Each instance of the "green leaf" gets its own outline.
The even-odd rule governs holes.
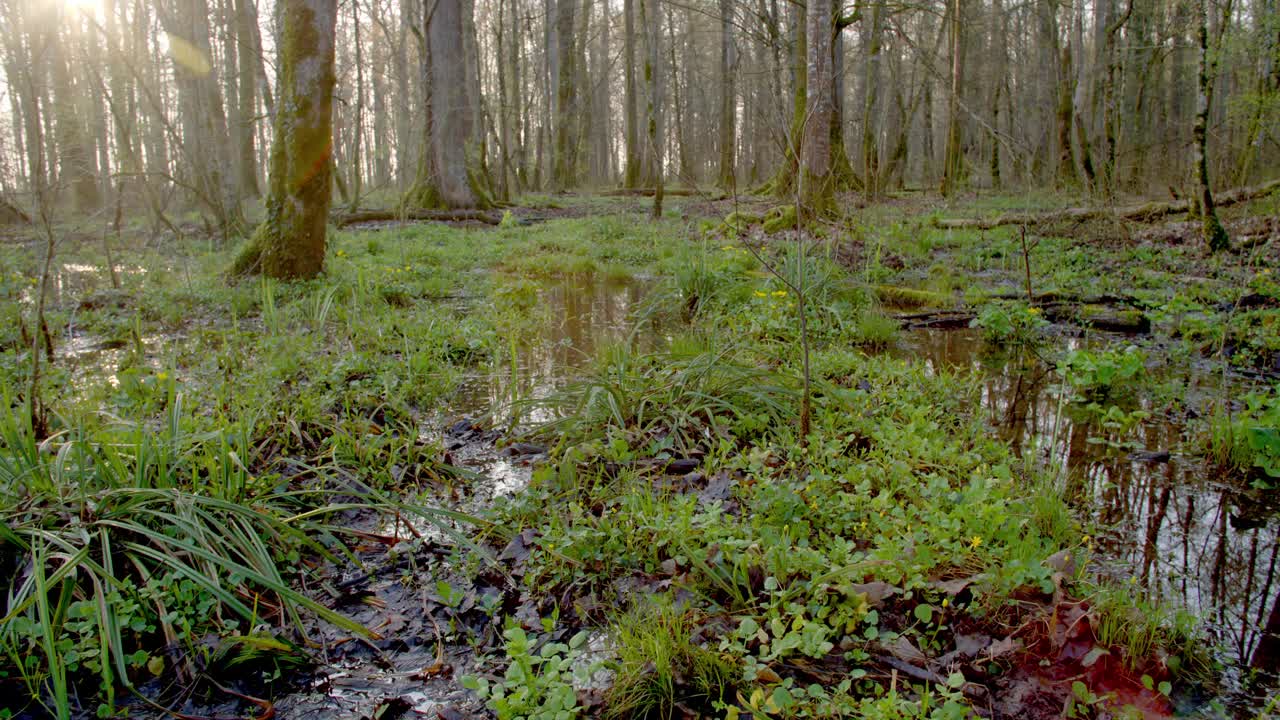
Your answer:
[[[928,623],[931,621],[933,613],[933,609],[930,605],[922,603],[914,607],[913,614],[917,620],[922,623]]]

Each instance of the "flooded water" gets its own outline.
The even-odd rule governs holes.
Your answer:
[[[1221,477],[1196,456],[1183,417],[1173,417],[1148,402],[1135,405],[1152,416],[1127,429],[1107,426],[1072,401],[1072,392],[1046,360],[1031,353],[1001,354],[986,345],[976,330],[911,330],[895,354],[936,367],[971,370],[982,379],[982,411],[1017,454],[1032,458],[1056,478],[1057,487],[1098,530],[1094,570],[1119,581],[1138,584],[1152,597],[1202,616],[1223,658],[1234,664],[1249,664],[1280,584],[1276,574],[1280,543],[1276,509],[1243,478]],[[1220,377],[1191,372],[1186,378],[1155,378],[1180,384],[1179,395],[1195,413],[1196,399],[1223,396]],[[1127,341],[1119,337],[1095,336],[1088,340],[1068,337],[1044,353],[1045,357],[1068,350]]]
[[[48,300],[55,304],[76,301],[94,292],[115,287],[127,279],[147,274],[147,269],[139,266],[129,265],[117,265],[112,267],[81,263],[61,263],[52,269],[49,278],[49,291]],[[22,300],[26,303],[34,303],[39,293],[35,287],[23,291]]]
[[[550,280],[539,293],[540,309],[551,321],[543,325],[536,335],[516,339],[517,355],[514,364],[507,364],[492,373],[473,377],[464,382],[453,402],[455,413],[482,413],[512,409],[512,405],[543,399],[572,379],[575,372],[590,364],[599,349],[612,345],[625,345],[638,352],[653,350],[657,343],[657,332],[652,326],[636,327],[634,314],[646,299],[653,282],[644,279],[610,278],[593,275],[573,275]],[[549,419],[543,410],[534,407],[516,420],[537,422]]]

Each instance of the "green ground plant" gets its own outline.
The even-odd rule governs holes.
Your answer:
[[[475,230],[433,224],[358,228],[334,235],[323,279],[301,284],[226,283],[223,256],[197,248],[130,249],[144,272],[124,273],[121,294],[91,288],[56,302],[48,317],[59,347],[85,336],[112,346],[55,362],[41,388],[56,409],[51,439],[13,422],[0,425],[0,567],[12,568],[0,670],[21,679],[33,699],[67,716],[88,702],[113,712],[122,688],[178,669],[165,644],[202,663],[268,658],[278,669],[305,655],[295,631],[311,616],[354,627],[297,589],[324,557],[350,564],[340,511],[419,513],[449,529],[466,522],[491,540],[528,542],[510,590],[538,600],[599,600],[615,587],[636,582],[629,609],[536,629],[508,620],[494,671],[466,681],[500,717],[570,717],[585,709],[575,689],[592,663],[581,627],[611,630],[614,715],[670,717],[681,702],[729,717],[966,717],[965,677],[890,683],[869,669],[901,642],[941,657],[961,628],[990,627],[1025,608],[1028,597],[1087,596],[1093,583],[1083,568],[1065,577],[1052,559],[1083,546],[1082,530],[1049,471],[998,438],[980,401],[987,389],[975,371],[873,353],[901,336],[884,305],[947,309],[980,302],[977,325],[993,344],[1035,343],[1046,331],[1033,306],[985,299],[1022,288],[1023,257],[1012,232],[926,229],[894,208],[871,208],[854,232],[835,231],[806,255],[744,232],[722,246],[690,241],[677,215],[649,225],[604,204],[556,196],[554,209],[615,214],[523,222],[527,208],[513,207],[500,227]],[[525,371],[518,361],[552,319],[541,305],[547,287],[576,272],[625,278],[654,287],[632,321],[654,327],[652,347],[626,341],[601,347],[582,373],[546,397],[513,397],[545,423],[514,427],[548,449],[527,490],[496,501],[481,519],[423,510],[397,496],[441,498],[465,491],[469,477],[444,464],[445,445],[423,431],[441,424],[461,383]],[[1036,291],[1067,298],[1115,293],[1156,312],[1157,334],[1259,332],[1249,346],[1266,351],[1272,329],[1265,305],[1225,330],[1215,303],[1233,268],[1170,289],[1195,257],[1190,249],[1079,242],[1048,232],[1029,252]],[[1094,343],[1063,360],[1061,370],[1097,411],[1087,419],[1125,450],[1148,402],[1178,392],[1152,388],[1141,338],[1134,350]],[[1096,602],[1105,642],[1136,657],[1170,651],[1191,660],[1189,622],[1132,601],[1137,591],[1121,587]],[[1210,449],[1226,461],[1275,475],[1273,394],[1254,398],[1211,433]],[[794,284],[803,265],[812,341],[813,428],[803,439],[794,423],[801,372]],[[20,318],[31,259],[18,252],[0,259],[4,317]],[[0,381],[25,388],[22,333],[7,323],[0,330]],[[465,584],[435,593],[456,617],[467,600]],[[977,204],[997,210],[1041,201],[984,197]],[[804,676],[828,662],[842,676],[821,684]],[[458,564],[473,571],[488,555],[473,548]],[[1129,620],[1134,609],[1162,620],[1159,628]],[[486,614],[502,616],[500,597],[486,601]],[[100,263],[91,244],[71,251]]]
[[[971,323],[971,327],[979,328],[986,342],[997,345],[1036,345],[1044,339],[1043,333],[1049,324],[1043,317],[1042,311],[1023,302],[993,301],[982,306],[978,311],[978,315]]]

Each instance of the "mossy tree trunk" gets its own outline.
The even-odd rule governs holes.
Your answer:
[[[1203,241],[1212,252],[1228,249],[1229,238],[1217,215],[1208,175],[1207,150],[1207,125],[1212,93],[1212,71],[1209,60],[1206,0],[1199,0],[1197,7],[1197,33],[1198,53],[1197,74],[1198,86],[1196,110],[1193,129],[1193,159],[1198,187],[1196,195],[1199,207]]]
[[[793,193],[799,164],[797,152],[802,144],[808,101],[808,32],[807,9],[802,3],[792,5],[794,39],[791,44],[792,76],[792,116],[782,164],[766,185],[757,191],[763,194],[771,194],[780,198],[790,197]]]
[[[270,158],[270,177],[266,219],[237,260],[233,272],[240,274],[260,272],[266,276],[283,279],[311,278],[322,271],[325,252],[327,218],[331,200],[332,168],[332,108],[333,104],[336,12],[337,0],[280,0],[277,7],[278,45],[278,106],[274,121],[274,140]]]

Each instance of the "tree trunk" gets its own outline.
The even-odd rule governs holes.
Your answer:
[[[174,3],[174,15],[161,14],[168,33],[175,80],[179,90],[182,124],[181,141],[186,163],[190,168],[197,201],[209,209],[224,236],[239,234],[243,229],[244,221],[234,175],[225,171],[223,165],[227,157],[232,157],[221,90],[214,67],[207,0],[195,0],[189,3]]]
[[[624,26],[624,89],[625,149],[624,188],[639,188],[643,163],[639,135],[639,102],[635,71],[636,56],[635,41],[634,0],[623,0]]]
[[[277,10],[279,60],[277,87],[280,103],[275,117],[266,220],[257,230],[252,241],[236,261],[233,273],[259,273],[279,279],[311,278],[323,270],[332,170],[332,118],[337,0],[280,0]]]
[[[578,73],[575,37],[575,16],[577,0],[556,0],[555,22],[556,62],[553,78],[556,84],[556,96],[554,126],[554,142],[552,148],[552,188],[562,192],[576,184],[577,172],[577,143],[578,135],[576,127]]]
[[[963,65],[962,20],[963,6],[961,0],[952,0],[950,16],[951,62],[951,85],[948,103],[948,122],[947,139],[944,162],[944,171],[940,191],[943,196],[950,196],[958,186],[963,169],[963,155],[961,144],[959,97],[963,86]]]
[[[354,121],[352,155],[349,161],[351,166],[352,180],[350,187],[350,207],[352,211],[358,208],[362,191],[362,149],[364,94],[364,63],[360,29],[359,0],[351,0],[351,14],[354,43],[356,78],[354,98]]]
[[[661,56],[661,22],[659,10],[652,6],[655,0],[639,0],[639,20],[643,29],[644,59],[643,74],[646,90],[646,115],[649,165],[651,184],[655,189],[651,216],[657,220],[662,214],[664,183],[663,137],[661,132],[660,73],[659,63]]]
[[[1002,185],[1000,148],[1001,142],[999,135],[1000,123],[1000,104],[1006,85],[1008,46],[1008,25],[1003,6],[1002,0],[992,0],[993,37],[995,62],[992,85],[991,98],[989,106],[992,120],[990,166],[991,184],[994,189],[1000,189]]]
[[[719,149],[718,182],[719,187],[727,191],[733,191],[736,187],[736,117],[737,111],[734,78],[737,61],[737,54],[733,33],[733,15],[734,3],[730,0],[719,0],[719,6],[721,31],[720,58],[719,68],[720,72]]]
[[[466,30],[473,24],[468,16],[472,6],[464,0],[436,0],[433,11],[425,15],[427,101],[428,109],[424,136],[426,140],[418,181],[408,194],[407,205],[421,208],[488,208],[493,204],[485,189],[480,163],[481,153],[478,118],[474,115],[472,93],[480,90],[468,81]]]
[[[808,217],[825,213],[831,209],[833,197],[831,170],[830,126],[832,111],[832,54],[831,49],[834,25],[832,0],[811,0],[806,14],[807,56],[807,82],[811,91],[807,93],[807,100],[801,125],[803,132],[800,150],[801,166],[800,170],[797,214],[798,222],[804,223]]]
[[[239,117],[237,118],[235,138],[237,149],[239,184],[241,193],[248,197],[258,197],[260,193],[258,178],[256,146],[254,141],[257,104],[257,66],[256,49],[254,43],[254,26],[256,18],[248,4],[253,0],[235,0],[236,36],[239,63],[238,72]]]
[[[89,213],[100,205],[101,197],[92,164],[93,160],[83,109],[76,100],[83,90],[73,87],[71,68],[71,37],[55,30],[51,36],[52,42],[49,48],[54,85],[55,131],[53,135],[59,152],[48,157],[57,159],[57,169],[60,182],[72,188],[76,210]],[[66,18],[56,18],[55,22],[61,23]]]
[[[1207,19],[1208,13],[1207,0],[1197,0],[1197,43],[1198,47],[1197,76],[1197,98],[1193,132],[1193,163],[1195,167],[1197,183],[1197,196],[1202,229],[1202,238],[1209,250],[1215,252],[1227,249],[1230,241],[1217,215],[1208,174],[1207,149],[1207,124],[1212,95],[1208,41]]]
[[[1076,154],[1076,161],[1086,188],[1091,192],[1097,190],[1097,181],[1087,120],[1088,98],[1092,73],[1091,64],[1085,51],[1083,27],[1083,3],[1078,3],[1076,7],[1071,38],[1072,51],[1075,59],[1077,74],[1075,78],[1072,102],[1072,122]]]

